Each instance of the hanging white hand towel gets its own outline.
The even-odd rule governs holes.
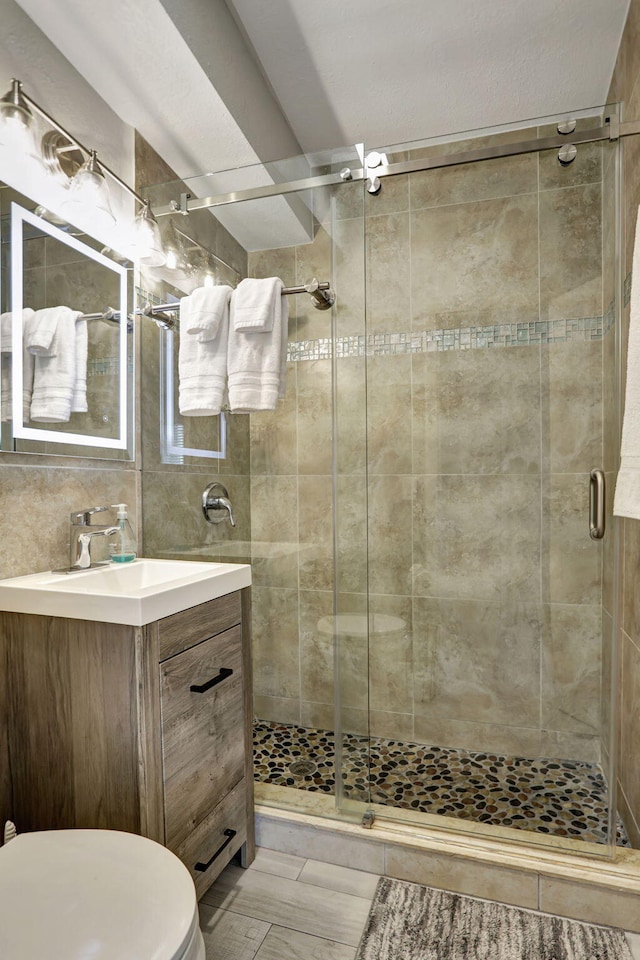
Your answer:
[[[83,413],[88,412],[87,393],[88,338],[88,328],[86,319],[78,318],[75,325],[75,376],[71,412]]]
[[[72,411],[74,392],[76,388],[77,353],[76,338],[76,321],[82,314],[62,306],[54,308],[57,312],[57,322],[54,334],[48,348],[48,355],[40,354],[35,357],[34,379],[30,415],[32,421],[45,422],[67,422]],[[38,310],[33,323],[38,326]]]
[[[61,306],[41,309],[35,312],[28,322],[24,324],[24,339],[27,350],[35,356],[52,356],[53,343],[59,320],[69,308]]]
[[[286,297],[279,294],[274,309],[274,322],[271,330],[267,332],[255,332],[236,330],[234,325],[235,293],[231,301],[231,313],[228,366],[229,380],[229,404],[233,412],[244,413],[275,409],[278,399],[284,397],[286,382],[286,357],[288,337],[288,306]],[[283,286],[279,280],[280,292]]]
[[[233,323],[235,331],[258,332],[268,332],[272,330],[276,311],[279,307],[283,283],[279,278],[274,277],[263,279],[248,278],[242,280],[238,285],[234,293]]]
[[[197,335],[190,333],[192,309],[199,310],[198,297],[194,303],[191,294],[180,301],[180,336],[178,366],[179,372],[179,410],[183,416],[214,416],[221,412],[226,386],[228,337],[229,329],[229,308],[222,309],[217,335],[212,339],[203,340]]]
[[[613,511],[614,515],[640,519],[640,209],[637,217],[632,269],[632,280],[630,304],[630,318],[626,384],[621,446],[621,461],[616,483]]]
[[[230,298],[233,292],[231,287],[227,285],[218,285],[211,287],[201,287],[194,290],[189,296],[189,304],[186,312],[187,322],[186,333],[195,336],[200,343],[215,339],[219,332],[220,324],[224,317],[228,315]]]
[[[8,422],[13,420],[12,383],[12,324],[13,312],[8,312],[0,315],[0,421]],[[28,421],[32,394],[34,363],[34,356],[28,352],[24,343],[24,329],[35,313],[31,308],[24,308],[23,313],[23,341],[22,364],[23,402],[23,424]]]

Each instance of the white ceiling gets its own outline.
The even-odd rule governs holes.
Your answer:
[[[366,0],[148,0],[17,0],[18,4],[120,118],[135,127],[181,177],[257,164],[236,187],[224,186],[224,191],[267,181],[261,162],[363,141],[370,148],[584,109],[605,101],[630,0]],[[287,201],[278,200],[266,220],[261,216],[261,240],[252,236],[250,204],[218,208],[216,214],[246,248],[304,242],[305,226]],[[55,116],[56,91],[51,91],[51,109]],[[20,76],[29,84],[28,63]],[[211,179],[209,192],[222,192]]]
[[[590,107],[605,101],[629,4],[628,0],[373,0],[267,0],[228,0],[243,24],[293,130],[305,151],[363,141],[370,146],[381,146]]]

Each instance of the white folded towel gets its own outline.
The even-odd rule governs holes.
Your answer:
[[[279,307],[283,286],[283,282],[277,277],[262,279],[247,278],[242,280],[238,285],[233,295],[234,299],[234,330],[239,331],[268,332],[272,330],[276,311]]]
[[[621,446],[621,462],[616,484],[613,513],[618,516],[640,519],[640,209],[636,223],[636,231],[633,255],[629,334],[625,399]]]
[[[69,308],[65,307],[43,308],[35,312],[28,322],[24,324],[24,335],[25,345],[28,351],[35,356],[52,356],[53,344],[59,320]]]
[[[191,312],[194,307],[199,310],[198,297],[194,303],[191,295],[183,298],[180,303],[180,340],[178,364],[179,376],[179,409],[181,414],[187,416],[213,416],[221,413],[226,387],[228,335],[229,335],[229,311],[224,309],[221,313],[216,338],[203,340],[197,335],[188,333],[191,323]]]
[[[186,312],[187,320],[187,328],[185,332],[196,337],[200,343],[215,339],[218,333],[222,319],[226,314],[228,322],[228,314],[230,298],[233,291],[231,287],[226,285],[217,285],[212,287],[201,287],[194,290],[189,296],[189,304]]]
[[[234,320],[236,302],[235,293],[231,301],[231,320],[229,330],[228,370],[229,374],[229,404],[233,412],[250,412],[275,409],[277,400],[284,398],[286,383],[286,359],[288,336],[288,306],[286,297],[279,295],[273,311],[273,326],[269,332],[253,332],[236,330]]]
[[[13,420],[12,387],[12,312],[7,312],[0,315],[0,420],[5,423]],[[34,363],[34,356],[29,353],[24,345],[24,332],[23,335],[22,370],[23,390],[23,423],[28,422],[32,394]],[[32,308],[24,308],[23,313],[23,331],[34,314]]]
[[[77,319],[75,326],[75,376],[71,412],[83,413],[88,412],[87,393],[88,334],[87,321],[83,319]]]
[[[76,342],[77,328],[76,321],[82,314],[67,307],[50,308],[56,311],[57,321],[54,334],[48,348],[48,353],[36,355],[35,360],[33,390],[30,414],[31,421],[46,422],[67,422],[73,409],[78,363],[78,347]],[[33,326],[38,327],[38,314],[42,311],[37,311]]]

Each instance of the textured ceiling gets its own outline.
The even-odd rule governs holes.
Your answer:
[[[241,21],[296,137],[306,151],[362,141],[370,146],[391,144],[585,108],[605,101],[629,4],[628,0],[378,0],[346,2],[342,0],[226,0]]]

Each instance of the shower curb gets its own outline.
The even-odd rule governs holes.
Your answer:
[[[450,891],[511,904],[556,915],[614,926],[640,933],[640,851],[617,848],[613,859],[603,856],[583,856],[567,849],[540,848],[530,843],[520,844],[505,840],[457,833],[432,827],[377,820],[370,829],[363,829],[362,824],[294,811],[288,811],[260,804],[256,806],[257,845],[293,855],[423,884]]]

